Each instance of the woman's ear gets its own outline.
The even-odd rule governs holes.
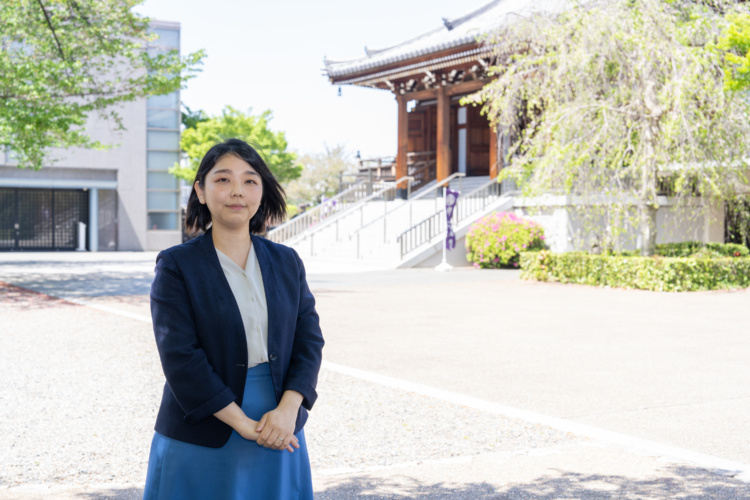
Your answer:
[[[195,190],[200,203],[205,204],[204,194],[203,190],[200,185],[199,181],[196,180],[194,183],[194,188]]]

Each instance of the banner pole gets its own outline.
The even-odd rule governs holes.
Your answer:
[[[447,217],[448,213],[448,206],[447,187],[443,187],[443,196],[445,205],[446,223],[446,232],[445,237],[443,241],[442,258],[442,262],[434,269],[439,272],[444,272],[451,271],[454,267],[447,263],[447,250],[448,232],[448,228],[450,225],[450,221]]]

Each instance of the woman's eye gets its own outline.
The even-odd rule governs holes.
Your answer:
[[[256,181],[251,179],[246,181],[248,183],[250,183],[255,184],[256,182]]]

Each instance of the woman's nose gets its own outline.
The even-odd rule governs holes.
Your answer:
[[[243,194],[240,183],[232,183],[232,188],[231,195],[234,196],[238,196],[242,198]]]

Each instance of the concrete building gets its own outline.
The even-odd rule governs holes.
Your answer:
[[[181,242],[180,187],[178,180],[166,170],[180,159],[180,104],[179,91],[168,95],[150,97],[123,104],[119,109],[126,131],[116,131],[114,124],[92,116],[86,128],[92,138],[115,146],[105,151],[76,148],[52,151],[53,162],[38,171],[18,168],[11,151],[0,152],[0,251],[49,251],[54,250],[129,251],[160,250]],[[149,46],[149,51],[162,51],[180,48],[180,27],[178,23],[154,21],[150,29],[160,37]]]

